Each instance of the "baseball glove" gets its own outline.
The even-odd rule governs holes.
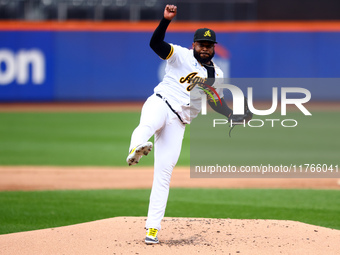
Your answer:
[[[247,101],[247,99],[245,96],[244,101],[244,114],[240,115],[236,115],[232,114],[231,115],[228,120],[230,124],[231,128],[229,132],[229,136],[231,137],[231,132],[233,128],[237,125],[244,125],[250,121],[252,119],[253,115],[253,114],[249,109]]]

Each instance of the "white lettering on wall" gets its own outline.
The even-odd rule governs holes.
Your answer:
[[[36,85],[42,84],[45,80],[45,73],[46,75],[45,66],[45,59],[44,55],[41,51],[37,49],[25,50],[24,49],[20,50],[16,53],[9,49],[0,49],[0,85],[7,85],[15,81],[19,84],[24,85],[28,83],[31,76],[32,83]]]

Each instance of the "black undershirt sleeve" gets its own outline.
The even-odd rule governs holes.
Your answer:
[[[212,109],[217,112],[229,118],[233,112],[232,109],[230,109],[224,99],[225,98],[221,98],[222,106],[219,101],[218,101],[216,105],[215,104],[213,101],[208,100],[208,102]]]
[[[206,68],[207,72],[208,78],[205,82],[207,84],[211,86],[214,84],[215,80],[215,69],[213,65],[211,65],[201,64]]]
[[[164,41],[166,30],[171,21],[166,19],[163,17],[158,26],[154,32],[150,41],[150,46],[157,55],[163,59],[166,59],[171,51],[171,45],[168,43]]]
[[[225,98],[221,98],[222,106],[220,102],[217,102],[216,106],[215,103],[212,101],[208,100],[208,102],[212,109],[217,112],[227,117],[228,118],[230,117],[233,111],[228,106],[224,99]],[[215,70],[213,65],[203,65],[207,70],[208,78],[206,82],[208,85],[212,86],[215,81]]]

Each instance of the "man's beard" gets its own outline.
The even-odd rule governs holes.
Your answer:
[[[197,60],[198,61],[203,64],[205,64],[209,63],[214,56],[215,55],[215,51],[214,50],[211,56],[210,54],[210,56],[206,58],[202,58],[198,52],[194,49],[193,48],[194,54],[194,56]]]

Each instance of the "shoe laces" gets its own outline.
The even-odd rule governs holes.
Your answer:
[[[154,237],[155,238],[157,234],[158,230],[153,228],[149,228],[151,229],[148,229],[148,235]]]

